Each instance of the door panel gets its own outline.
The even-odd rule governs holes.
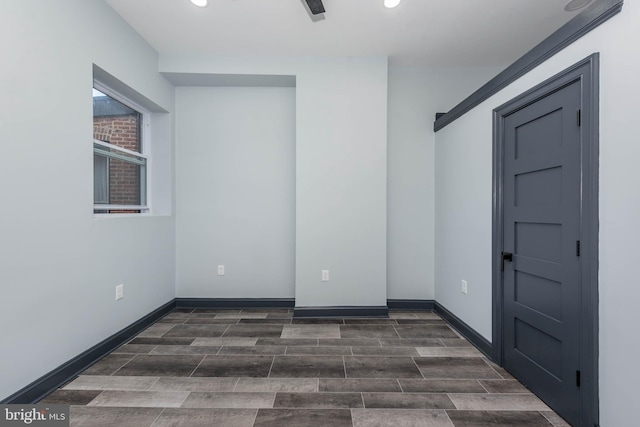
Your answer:
[[[575,82],[509,115],[504,118],[504,182],[503,192],[504,208],[503,251],[513,253],[512,262],[506,262],[503,275],[503,320],[504,366],[571,423],[579,421],[580,395],[575,373],[579,370],[581,287],[580,259],[576,251],[576,243],[580,238],[581,151],[580,128],[576,117],[581,104],[581,90],[579,82]]]

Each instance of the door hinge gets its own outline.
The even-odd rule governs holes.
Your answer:
[[[577,126],[581,126],[581,109],[578,109],[577,112]]]
[[[582,241],[578,240],[576,242],[576,256],[580,257],[581,255],[581,242]]]
[[[576,372],[576,386],[579,387],[580,387],[581,383],[581,371],[579,370],[577,371]]]

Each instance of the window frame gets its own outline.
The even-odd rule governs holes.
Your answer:
[[[151,112],[146,108],[124,96],[109,86],[94,78],[92,88],[99,91],[139,113],[141,117],[140,130],[140,152],[127,149],[102,141],[92,138],[92,156],[95,156],[96,151],[93,145],[97,145],[124,154],[127,160],[119,159],[132,164],[140,164],[125,155],[132,156],[144,159],[145,172],[141,176],[140,191],[144,194],[146,203],[139,205],[93,204],[94,217],[119,217],[132,215],[137,216],[151,214],[151,183],[150,174],[152,161],[151,150],[151,128],[150,124],[151,116]],[[140,212],[115,213],[117,212],[96,212],[106,210],[132,210]],[[94,169],[93,179],[95,184],[95,167]],[[110,156],[104,156],[109,160]],[[94,193],[94,203],[95,201],[95,191]]]

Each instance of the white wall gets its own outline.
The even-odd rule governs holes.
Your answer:
[[[94,62],[169,112],[173,107],[173,89],[157,71],[157,55],[134,31],[103,2],[82,0],[32,1],[9,0],[0,2],[0,50],[3,64],[0,68],[0,140],[0,193],[2,197],[0,216],[0,282],[3,294],[0,315],[0,362],[2,372],[0,399],[4,398],[173,298],[174,258],[173,217],[165,216],[95,220],[93,214],[92,155],[92,71]],[[160,137],[162,147],[156,147],[158,164],[170,163],[171,137]],[[163,133],[171,135],[171,115],[159,115],[154,118]],[[114,301],[115,285],[125,283],[125,299]],[[161,181],[171,182],[171,168],[164,169]]]
[[[252,298],[294,298],[295,264],[295,88],[235,87],[181,87],[176,90],[176,201],[177,279],[176,296],[181,297]],[[217,276],[217,265],[225,265],[225,276]]]
[[[170,73],[193,73],[195,77],[211,74],[296,75],[296,264],[295,297],[297,306],[381,306],[386,304],[386,201],[387,61],[386,57],[329,57],[325,58],[297,57],[224,57],[177,55],[160,55],[160,71]],[[330,270],[330,282],[321,282],[322,269]]]
[[[640,339],[631,331],[640,321],[636,304],[640,298],[636,270],[638,259],[637,241],[640,234],[640,193],[637,188],[637,173],[640,154],[637,126],[637,101],[640,97],[640,83],[636,75],[640,65],[640,56],[634,42],[640,38],[640,3],[627,1],[621,13],[550,59],[436,134],[436,299],[488,339],[491,339],[491,185],[492,109],[595,52],[601,52],[600,105],[600,245],[599,252],[600,354],[600,399],[601,427],[614,427],[633,424],[637,416],[636,411],[638,374],[634,368],[640,351]],[[461,277],[469,280],[469,293],[466,297],[458,291]]]
[[[297,95],[296,187],[296,306],[386,306],[386,259],[387,67],[387,58],[343,58],[319,63],[305,69],[297,78]],[[321,282],[321,269],[330,269],[330,282]]]
[[[435,152],[435,137],[433,126],[436,112],[446,112],[473,91],[496,75],[501,69],[484,67],[468,68],[402,67],[390,66],[389,71],[388,96],[388,155],[387,212],[388,216],[387,245],[387,290],[389,299],[434,299],[434,282]]]

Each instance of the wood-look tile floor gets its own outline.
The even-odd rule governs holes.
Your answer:
[[[71,426],[164,427],[168,426],[295,427],[441,426],[456,427],[509,426],[569,426],[564,421],[505,371],[492,363],[452,329],[436,313],[392,311],[388,318],[292,319],[292,309],[248,310],[176,309],[46,398],[41,402],[71,404]]]

